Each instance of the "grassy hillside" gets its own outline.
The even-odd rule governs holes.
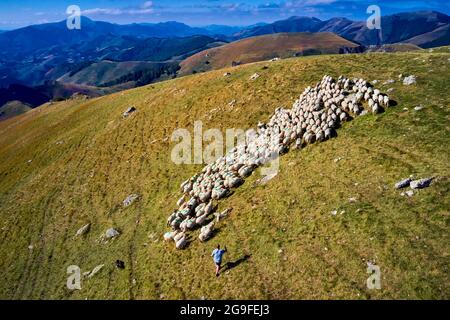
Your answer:
[[[450,70],[449,52],[426,52],[302,57],[267,63],[257,63],[226,70],[233,74],[223,78],[224,70],[195,75],[88,100],[72,100],[46,105],[0,123],[0,298],[9,299],[200,299],[290,299],[309,298],[313,299],[450,298],[449,253],[449,133],[450,99],[448,85]],[[378,85],[392,78],[396,83],[380,86],[385,90],[392,87],[391,97],[399,103],[380,115],[368,115],[344,124],[334,139],[299,150],[292,150],[281,158],[279,175],[264,186],[254,184],[260,177],[257,171],[233,195],[219,203],[219,210],[232,206],[232,215],[218,225],[218,233],[206,244],[194,240],[185,251],[180,251],[162,240],[168,214],[172,211],[179,194],[179,184],[199,170],[202,166],[172,164],[170,157],[172,132],[179,127],[188,128],[192,133],[194,120],[202,120],[205,128],[251,128],[261,120],[266,121],[275,108],[282,105],[289,108],[306,86],[315,84],[324,74],[356,76],[379,81]],[[437,176],[432,185],[410,197],[401,196],[394,183],[412,174],[418,177]],[[101,264],[106,265],[95,277],[83,279],[82,290],[69,291],[66,287],[68,265],[78,265],[84,273]],[[224,262],[237,262],[216,279],[210,253],[217,242],[229,247]],[[382,290],[366,289],[368,261],[380,265]],[[97,241],[109,227],[119,228],[121,236],[107,243]],[[417,76],[417,84],[405,87],[398,80],[399,74]],[[130,207],[122,208],[122,201],[133,192],[142,197]],[[75,238],[76,231],[88,222],[92,223],[90,233]],[[121,115],[131,104],[138,111],[126,120]],[[125,261],[125,270],[113,266],[116,259]],[[256,71],[262,76],[252,82],[249,78]],[[424,107],[419,111],[413,110],[419,103]],[[329,213],[338,209],[337,216]]]
[[[25,103],[15,100],[16,101],[11,101],[1,106],[0,107],[0,121],[3,120],[22,114],[32,109],[33,108],[29,105]]]
[[[356,47],[357,45],[332,33],[326,32],[322,33],[281,33],[259,36],[246,39],[230,43],[223,46],[203,51],[184,60],[181,64],[181,69],[179,73],[183,75],[229,67],[235,64],[244,64],[254,62],[268,60],[276,57],[283,58],[296,56],[329,53],[338,53],[340,47]]]
[[[58,79],[60,82],[96,86],[102,86],[113,82],[132,74],[143,72],[148,72],[154,69],[156,74],[160,70],[169,69],[173,64],[176,71],[175,63],[135,61],[120,62],[108,61],[101,61],[99,62],[93,63],[74,74],[67,73],[62,77]],[[154,76],[159,77],[159,73]]]

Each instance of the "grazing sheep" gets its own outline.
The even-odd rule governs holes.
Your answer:
[[[218,222],[228,216],[231,211],[231,208],[229,208],[225,210],[220,213],[214,213],[214,215],[216,218],[216,222]]]
[[[372,107],[372,111],[375,115],[376,114],[381,112],[381,108],[379,107],[378,103],[374,103],[374,105]]]
[[[199,240],[203,242],[204,242],[210,238],[212,236],[214,227],[214,221],[211,222],[211,223],[201,228],[201,230],[199,236]]]
[[[177,205],[178,207],[182,205],[185,201],[184,199],[184,195],[180,198],[179,199],[177,202]]]
[[[185,233],[184,232],[181,232],[177,233],[177,234],[173,236],[173,240],[176,242],[177,242],[181,239],[185,237]]]
[[[364,79],[349,79],[341,75],[336,82],[331,76],[326,75],[314,86],[307,87],[293,105],[291,110],[281,107],[277,107],[267,123],[259,122],[250,140],[238,145],[232,149],[224,156],[219,158],[214,162],[203,167],[200,173],[183,182],[180,186],[182,197],[177,200],[178,209],[169,216],[167,222],[173,229],[172,233],[166,233],[164,238],[168,239],[173,235],[180,243],[177,247],[184,248],[186,241],[185,232],[205,223],[209,214],[214,211],[212,200],[219,200],[227,196],[232,188],[238,188],[253,171],[260,166],[288,151],[291,145],[301,148],[303,142],[309,144],[329,139],[335,135],[334,129],[339,127],[342,122],[352,118],[348,115],[359,116],[365,114],[370,110],[375,113],[380,112],[389,105],[389,97],[383,94]],[[200,241],[206,241],[212,234],[214,223],[202,227],[199,237]],[[229,213],[227,210],[221,213],[215,213],[215,220],[219,221]],[[367,103],[367,111],[361,105]]]
[[[167,241],[173,240],[174,236],[176,236],[178,232],[178,230],[174,230],[176,231],[166,232],[164,235],[164,240]]]
[[[178,240],[175,245],[177,249],[184,249],[187,243],[187,240],[185,236],[184,236]]]

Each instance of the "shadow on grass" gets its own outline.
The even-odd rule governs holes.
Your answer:
[[[229,262],[226,263],[223,269],[223,271],[228,271],[236,267],[242,263],[248,260],[248,259],[252,256],[247,254],[243,256],[235,261]]]

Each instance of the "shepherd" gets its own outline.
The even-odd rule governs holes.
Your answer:
[[[220,243],[215,250],[212,251],[212,255],[216,268],[216,272],[215,274],[218,278],[221,267],[222,261],[222,257],[227,250],[226,245],[224,249],[220,249]]]

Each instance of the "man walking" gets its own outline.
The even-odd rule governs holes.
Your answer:
[[[220,270],[222,262],[222,257],[225,252],[227,252],[227,248],[225,246],[225,249],[220,249],[220,244],[219,244],[216,249],[213,250],[212,255],[216,268],[216,272],[215,274],[217,278],[219,275]]]

